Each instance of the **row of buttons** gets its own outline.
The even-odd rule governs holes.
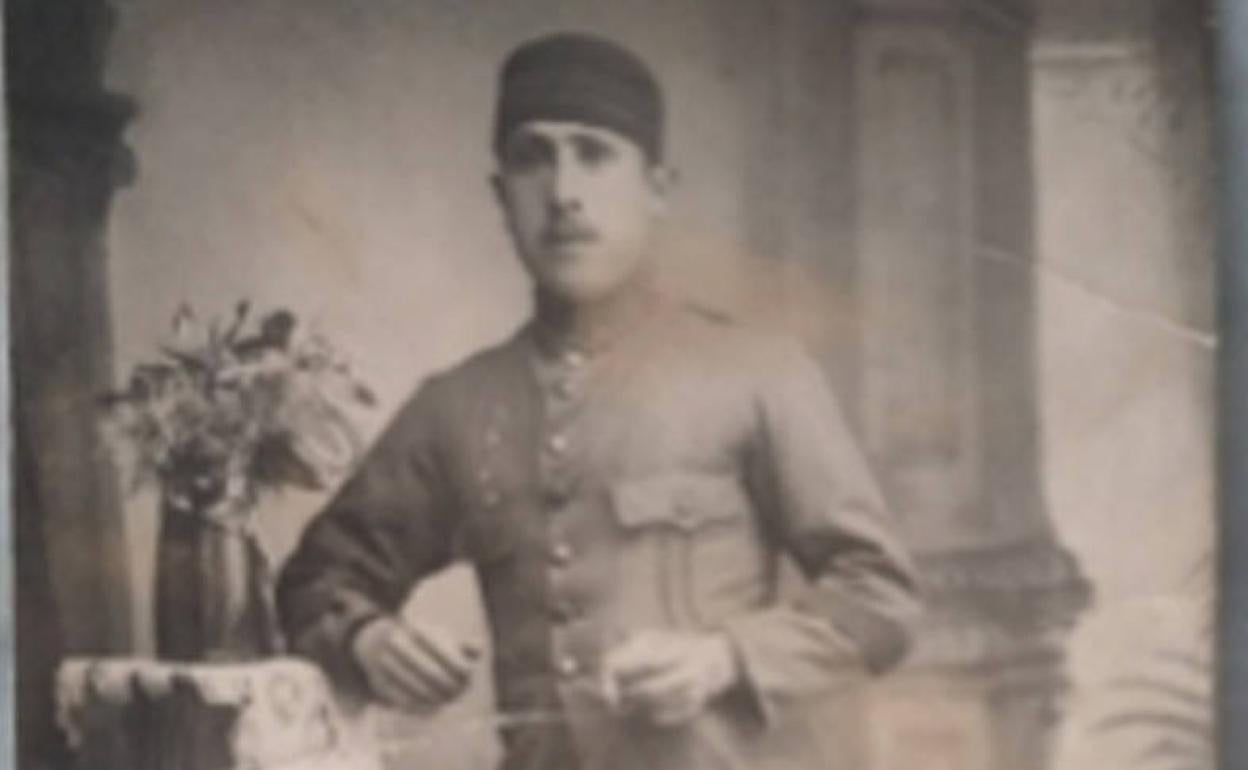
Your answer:
[[[545,398],[546,435],[540,460],[541,480],[545,503],[551,512],[561,511],[570,498],[574,475],[571,465],[569,432],[578,410],[578,397],[582,382],[584,354],[569,351],[541,376]],[[565,570],[577,556],[576,550],[562,531],[563,523],[552,518],[549,523],[548,559],[553,572],[548,583],[549,594],[545,602],[548,615],[557,626],[577,620],[583,609],[568,594],[567,580],[571,577]],[[578,677],[585,668],[577,657],[561,649],[562,643],[557,640],[552,651],[554,670],[563,678]],[[574,630],[555,631],[555,640],[563,639],[563,633],[576,634]]]
[[[561,362],[545,370],[539,378],[543,383],[547,398],[545,413],[549,433],[543,442],[544,450],[542,460],[542,486],[546,505],[552,510],[560,509],[568,501],[571,490],[571,470],[568,465],[571,444],[568,433],[569,423],[574,419],[577,408],[574,397],[579,389],[580,370],[586,360],[583,354],[576,352],[564,353]]]

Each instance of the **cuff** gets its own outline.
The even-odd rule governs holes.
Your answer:
[[[764,728],[772,728],[783,719],[790,706],[808,702],[863,679],[865,668],[863,659],[852,640],[827,622],[788,607],[775,607],[729,620],[720,627],[730,640],[739,665],[738,691],[750,704]]]
[[[749,664],[742,640],[745,632],[729,624],[719,631],[728,641],[735,668],[736,677],[722,697],[742,703],[764,728],[772,728],[778,719],[777,706],[772,700],[764,696],[758,679]]]
[[[384,616],[383,612],[371,604],[354,606],[343,603],[328,612],[314,624],[290,641],[293,651],[316,662],[321,667],[340,694],[356,697],[371,697],[370,689],[353,652],[353,647],[357,634],[372,621]]]

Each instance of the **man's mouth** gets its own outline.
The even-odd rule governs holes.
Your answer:
[[[597,234],[590,228],[578,225],[559,225],[548,229],[544,235],[543,240],[550,246],[557,247],[584,244],[596,240]]]

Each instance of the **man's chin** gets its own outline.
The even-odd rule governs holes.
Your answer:
[[[588,276],[557,275],[545,278],[539,282],[541,290],[550,297],[572,305],[589,304],[605,299],[617,291],[621,282],[594,280]]]

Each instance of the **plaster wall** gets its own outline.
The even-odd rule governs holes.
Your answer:
[[[1073,684],[1057,760],[1059,769],[1136,766],[1161,736],[1155,724],[1110,728],[1116,716],[1166,708],[1158,691],[1138,686],[1145,679],[1208,694],[1212,600],[1214,370],[1211,125],[1208,77],[1199,21],[1159,25],[1179,2],[1126,6],[1100,3],[1101,13],[1053,4],[1034,50],[1033,94],[1040,302],[1040,374],[1046,496],[1060,537],[1078,555],[1096,589],[1096,601],[1075,630],[1070,647]],[[1092,21],[1079,22],[1080,15],[1098,20],[1106,34],[1094,35]]]

